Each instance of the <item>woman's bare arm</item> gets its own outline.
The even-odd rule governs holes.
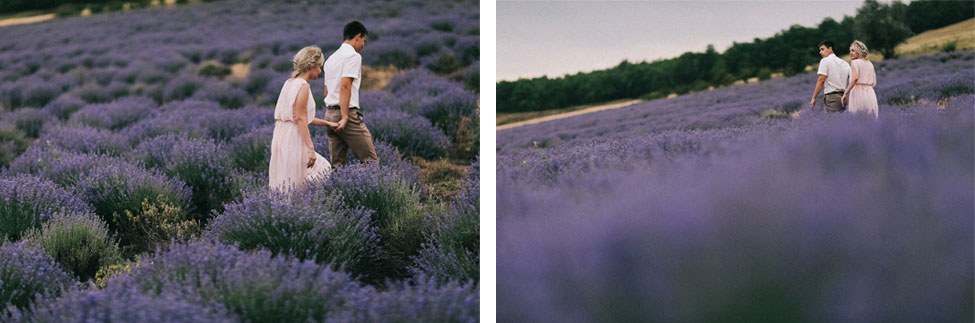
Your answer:
[[[309,98],[309,92],[310,86],[304,83],[299,90],[293,109],[293,113],[295,117],[295,122],[303,142],[309,152],[314,153],[314,146],[310,136],[308,125],[307,106]],[[308,165],[310,168],[314,163],[314,159],[310,158]]]

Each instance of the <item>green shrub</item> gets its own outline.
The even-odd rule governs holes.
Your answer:
[[[0,168],[8,166],[11,162],[26,150],[29,143],[22,132],[13,128],[6,128],[0,127]]]
[[[219,62],[215,61],[206,61],[201,63],[197,73],[202,76],[208,76],[222,78],[226,76],[231,74],[231,68]]]
[[[79,15],[82,9],[78,4],[69,3],[65,3],[67,4],[63,4],[56,8],[54,12],[57,17],[67,17]]]
[[[153,202],[147,198],[142,201],[141,210],[137,211],[124,210],[122,214],[112,213],[112,226],[121,240],[126,242],[123,254],[128,258],[143,252],[152,251],[168,244],[171,240],[186,241],[198,236],[200,232],[200,226],[198,222],[187,218],[186,212],[174,204],[168,202],[164,196],[159,196]]]
[[[68,272],[73,273],[80,281],[85,281],[93,277],[100,268],[107,265],[118,263],[121,259],[118,246],[110,237],[108,227],[98,216],[91,213],[71,213],[63,214],[59,213],[55,215],[39,229],[32,229],[27,232],[24,239],[30,244],[39,246]]]
[[[443,51],[433,60],[425,63],[424,66],[428,69],[440,75],[444,75],[449,74],[453,72],[461,67],[459,61],[453,53],[449,51]]]

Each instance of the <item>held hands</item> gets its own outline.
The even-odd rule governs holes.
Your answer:
[[[333,127],[336,132],[341,132],[345,127],[348,121],[348,118],[343,118],[337,123],[335,127]]]
[[[848,99],[847,94],[844,94],[841,99],[841,101],[842,105],[846,106],[848,102]]]

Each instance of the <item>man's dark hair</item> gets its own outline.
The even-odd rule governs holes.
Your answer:
[[[816,47],[823,46],[824,46],[831,49],[835,46],[834,45],[832,41],[826,40],[828,41],[823,41]]]
[[[364,25],[358,21],[351,21],[344,26],[343,34],[344,40],[350,40],[354,38],[359,34],[365,36],[369,35]]]

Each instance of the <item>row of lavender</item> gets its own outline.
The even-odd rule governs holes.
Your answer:
[[[624,108],[568,118],[555,122],[548,122],[529,127],[512,128],[498,133],[499,152],[505,154],[539,146],[547,147],[561,143],[571,145],[585,142],[597,137],[615,137],[641,135],[667,129],[704,129],[724,127],[758,115],[764,110],[773,109],[783,112],[789,112],[801,109],[806,112],[808,101],[815,86],[816,77],[807,74],[794,77],[774,79],[756,84],[736,85],[669,99],[649,101]],[[975,76],[972,72],[975,56],[971,51],[960,51],[919,57],[884,61],[875,64],[878,77],[877,91],[879,102],[889,106],[909,104],[921,101],[937,101],[955,95],[975,92]],[[816,109],[822,109],[820,101]]]
[[[971,292],[975,263],[972,227],[975,223],[975,103],[972,53],[955,53],[884,62],[879,77],[880,117],[804,113],[797,119],[759,119],[754,113],[792,100],[801,101],[811,91],[813,74],[674,98],[686,106],[668,123],[657,123],[658,113],[681,108],[664,99],[604,114],[595,128],[578,128],[586,116],[499,133],[498,186],[498,318],[503,321],[709,321],[722,320],[761,321],[963,321],[971,318],[975,301]],[[544,139],[556,128],[573,137],[544,148],[524,143]]]
[[[0,233],[5,237],[0,258],[0,299],[7,319],[29,321],[266,321],[272,318],[290,321],[475,321],[478,315],[478,242],[477,94],[452,79],[477,72],[476,3],[404,3],[366,2],[350,5],[229,2],[139,10],[5,28],[0,50]],[[381,163],[367,166],[351,165],[303,192],[285,196],[266,191],[273,102],[290,71],[290,58],[299,47],[335,39],[345,21],[342,11],[360,13],[372,34],[363,55],[366,64],[387,64],[389,57],[416,55],[416,61],[430,60],[406,38],[432,38],[439,56],[456,57],[457,68],[447,72],[434,65],[400,72],[383,90],[361,92],[364,119],[374,134]],[[447,156],[472,162],[456,197],[443,202],[426,193],[419,170],[407,158],[440,158]],[[207,72],[210,65],[250,63],[251,73],[243,82]],[[312,134],[316,149],[328,158],[325,130],[315,127]],[[323,26],[303,26],[294,21],[320,21]],[[321,99],[321,82],[311,88]],[[254,37],[234,38],[241,32],[252,32]],[[420,67],[408,60],[399,67]]]

